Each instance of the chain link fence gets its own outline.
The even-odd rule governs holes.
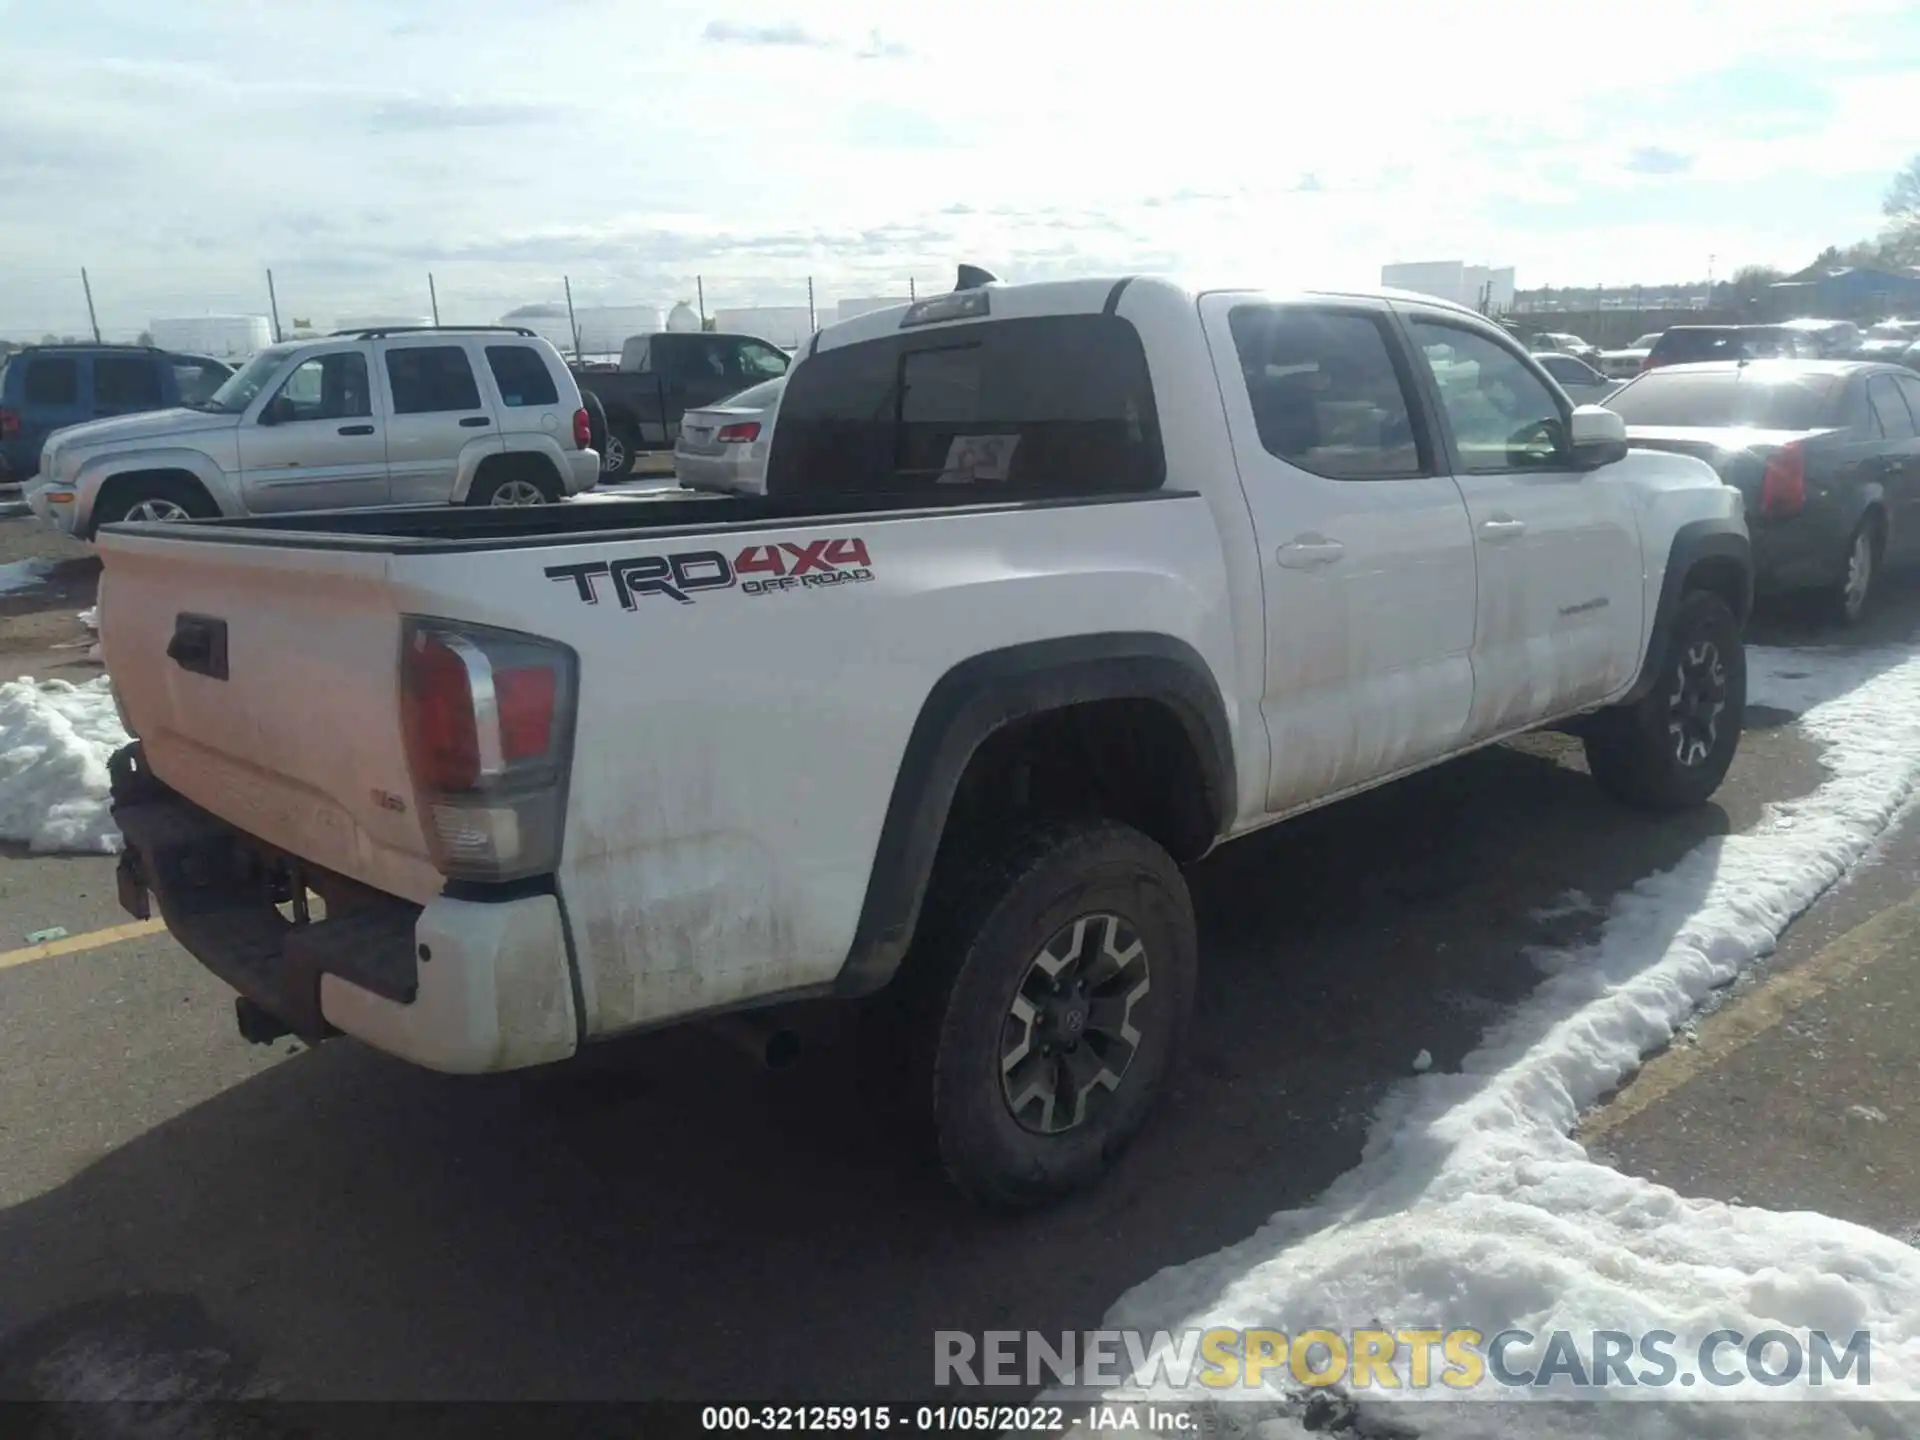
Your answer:
[[[378,284],[344,279],[338,267],[263,267],[252,275],[170,276],[157,285],[145,274],[117,274],[113,265],[9,272],[0,294],[0,344],[100,340],[113,343],[161,343],[180,348],[164,334],[204,333],[239,351],[251,348],[248,325],[235,323],[252,317],[283,338],[375,324],[525,324],[567,351],[591,359],[616,355],[625,336],[661,329],[682,304],[708,328],[740,330],[791,348],[817,327],[860,312],[950,289],[953,278],[907,272],[827,277],[799,274],[692,273],[654,276],[637,283],[563,272],[502,277],[497,268],[454,264],[421,272],[413,286],[395,285],[383,271]]]

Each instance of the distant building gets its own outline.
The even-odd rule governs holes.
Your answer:
[[[1458,261],[1392,263],[1381,268],[1382,286],[1407,290],[1448,300],[1491,314],[1501,314],[1512,308],[1515,300],[1515,271],[1513,267],[1493,267],[1470,265]]]
[[[718,331],[756,336],[781,347],[795,347],[807,339],[815,326],[815,318],[806,305],[796,306],[765,306],[722,309],[713,312],[714,328]]]
[[[1769,307],[1783,318],[1805,317],[1868,320],[1920,314],[1920,275],[1864,267],[1813,267],[1770,287]]]

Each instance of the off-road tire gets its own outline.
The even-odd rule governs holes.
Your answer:
[[[893,1089],[891,1110],[927,1136],[947,1177],[963,1194],[992,1209],[1030,1207],[1089,1184],[1105,1171],[1142,1127],[1179,1052],[1191,1012],[1197,965],[1195,921],[1185,881],[1170,855],[1141,832],[1113,821],[1061,821],[1034,826],[1001,843],[942,858],[910,952],[893,984],[871,1004],[863,1022],[868,1079]],[[1129,1024],[1139,1036],[1114,1087],[1091,1086],[1086,1118],[1059,1133],[1040,1134],[1017,1118],[1002,1079],[1013,1002],[1032,981],[1040,953],[1087,916],[1100,933],[1136,937],[1143,948],[1146,990],[1124,1003]]]
[[[1707,590],[1684,593],[1650,691],[1638,701],[1595,714],[1584,733],[1588,770],[1606,793],[1633,807],[1656,812],[1671,812],[1703,805],[1721,785],[1737,750],[1746,702],[1745,653],[1739,623],[1724,599]],[[1712,693],[1711,675],[1697,674],[1718,662],[1720,707],[1709,738],[1698,719],[1696,682]]]

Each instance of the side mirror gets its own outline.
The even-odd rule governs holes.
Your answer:
[[[286,417],[286,403],[283,397],[276,396],[263,406],[257,417],[256,424],[263,426],[276,426]]]
[[[1570,445],[1575,466],[1584,469],[1592,469],[1616,462],[1626,456],[1628,449],[1625,421],[1617,413],[1599,405],[1579,405],[1572,411],[1570,431]]]

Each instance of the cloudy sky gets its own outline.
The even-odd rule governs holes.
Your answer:
[[[265,311],[264,269],[274,269],[283,319],[424,310],[430,269],[447,319],[484,320],[522,302],[558,299],[566,274],[580,303],[673,303],[704,276],[707,304],[804,302],[809,274],[823,299],[950,285],[954,261],[971,258],[1008,278],[1165,269],[1223,283],[1372,283],[1382,262],[1447,258],[1517,265],[1521,285],[1656,282],[1726,273],[1745,262],[1804,265],[1821,246],[1871,235],[1887,179],[1920,143],[1910,117],[1920,71],[1920,9],[1907,0],[1562,0],[1276,4],[1083,5],[1072,0],[859,3],[853,0],[0,0],[0,335],[85,328],[77,266],[88,266],[104,329],[130,334],[156,316]]]

